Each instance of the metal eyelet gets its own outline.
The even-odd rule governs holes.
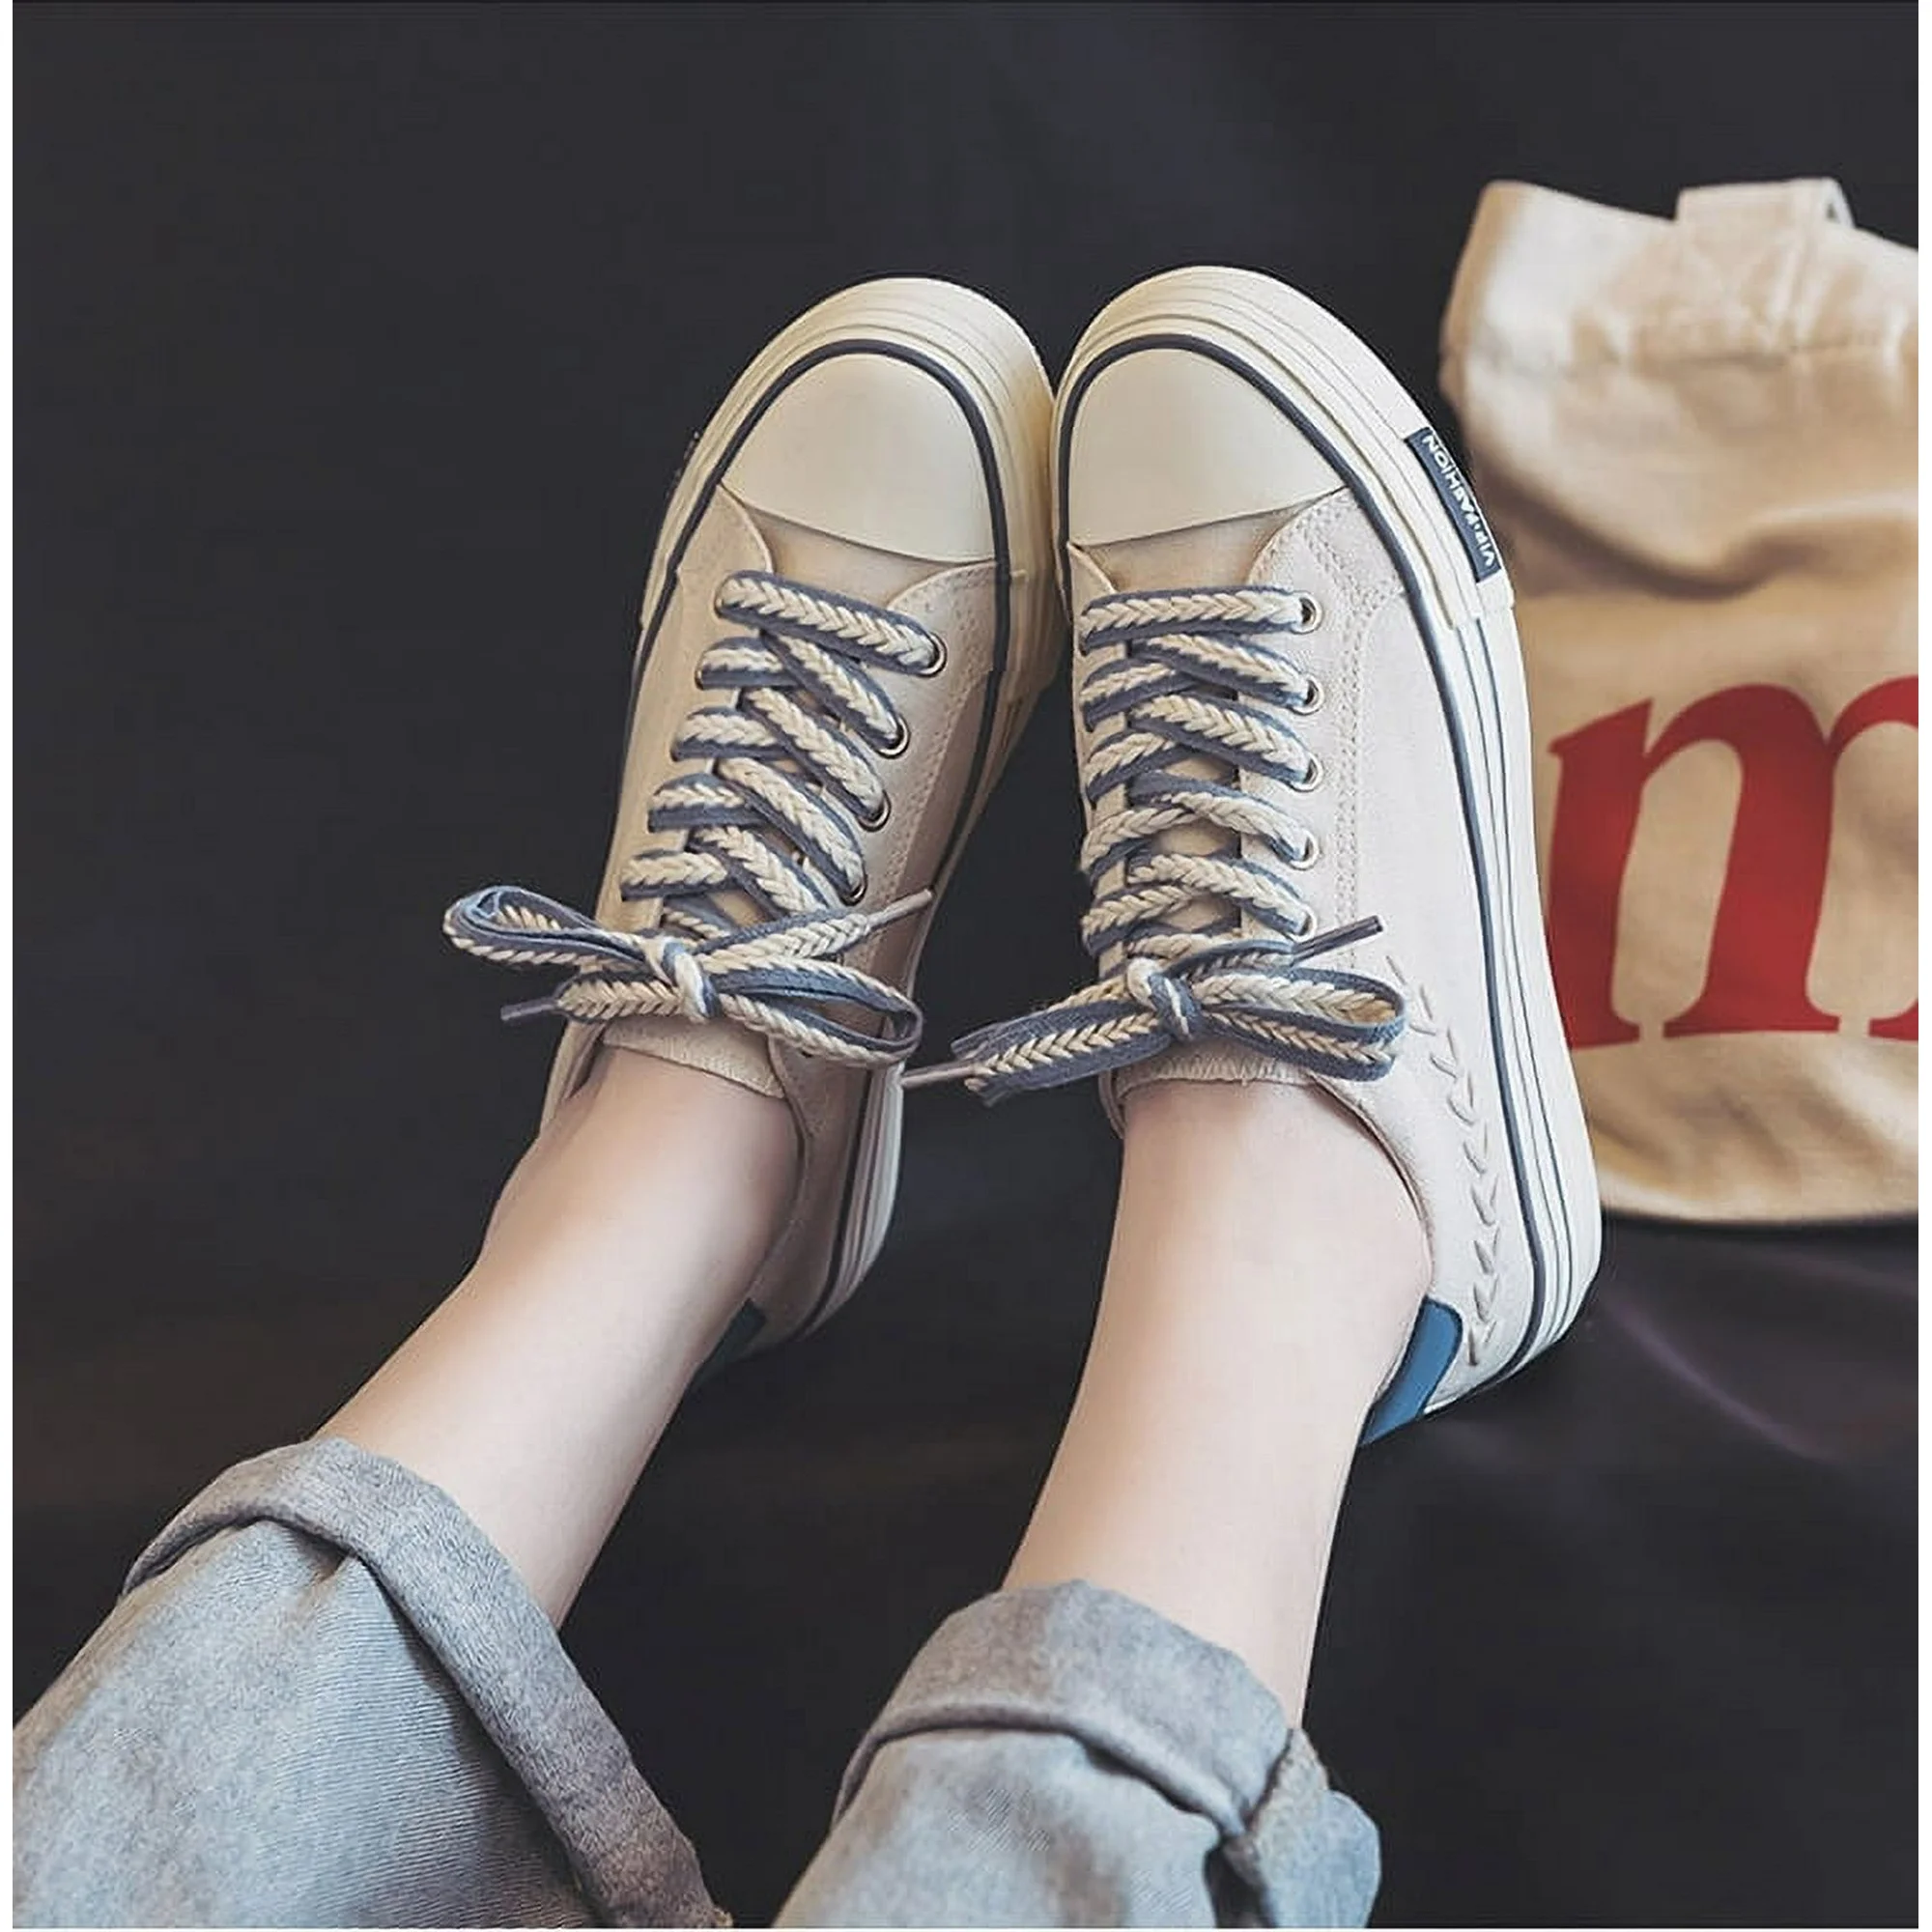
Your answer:
[[[838,899],[847,906],[856,906],[862,903],[867,894],[867,883],[863,878],[856,889],[849,892],[841,886],[835,889]]]
[[[1290,779],[1284,781],[1290,789],[1299,792],[1311,792],[1322,781],[1324,771],[1320,759],[1311,753],[1306,771],[1299,780]]]
[[[936,677],[945,668],[948,661],[948,653],[945,639],[935,634],[932,639],[936,646],[936,654],[930,665],[921,668],[916,674],[925,678]]]
[[[1322,620],[1324,614],[1321,603],[1311,593],[1297,593],[1299,600],[1299,614],[1287,628],[1293,634],[1299,635],[1308,633],[1318,627]]]
[[[867,833],[875,833],[885,826],[891,815],[891,795],[882,792],[879,807],[875,815],[867,815],[854,811],[854,820],[860,829]]]
[[[1321,849],[1318,838],[1310,833],[1301,852],[1286,861],[1291,869],[1303,870],[1312,868],[1321,859]]]
[[[1285,708],[1296,716],[1306,716],[1318,710],[1325,700],[1325,689],[1318,679],[1311,676],[1306,679],[1307,689],[1304,695],[1298,698],[1288,700]]]

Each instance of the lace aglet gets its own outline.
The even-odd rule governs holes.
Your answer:
[[[1304,958],[1342,948],[1379,933],[1383,928],[1379,918],[1372,915],[1339,927],[1314,934],[1294,946],[1294,956]]]
[[[500,1018],[505,1023],[514,1024],[561,1012],[563,1009],[553,995],[537,999],[506,1005],[500,1010]]]
[[[936,1064],[904,1073],[901,1077],[901,1087],[907,1091],[956,1083],[968,1079],[975,1070],[972,1063],[955,1061]]]
[[[932,904],[934,895],[931,891],[923,889],[890,903],[870,916],[874,927],[881,927],[923,910]]]

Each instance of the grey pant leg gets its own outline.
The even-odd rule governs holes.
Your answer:
[[[447,1495],[402,1467],[337,1439],[276,1450],[229,1471],[190,1505],[142,1556],[110,1618],[15,1730],[15,1922],[27,1924],[720,1924],[690,1847],[639,1776],[625,1746],[505,1559]]]
[[[1364,1923],[1379,1876],[1376,1829],[1349,1799],[1331,1790],[1311,1747],[1242,1662],[1127,1598],[1078,1583],[991,1596],[948,1620],[917,1659],[851,1762],[832,1833],[780,1916],[783,1925],[1350,1925]]]

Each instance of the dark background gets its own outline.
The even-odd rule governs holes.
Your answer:
[[[1031,328],[1051,372],[1102,300],[1155,269],[1216,259],[1278,271],[1341,312],[1435,410],[1434,330],[1479,186],[1508,175],[1662,213],[1688,183],[1832,173],[1866,227],[1915,242],[1915,17],[1910,6],[168,7],[16,11],[18,1024],[16,1702],[24,1708],[84,1638],[149,1532],[226,1461],[311,1431],[466,1266],[492,1193],[530,1132],[550,1039],[497,1028],[497,976],[445,952],[437,916],[462,890],[517,878],[583,903],[605,847],[635,608],[661,503],[685,442],[753,350],[810,300],[867,274],[935,272],[984,289]],[[1343,1527],[1310,1723],[1338,1776],[1382,1823],[1390,1922],[1909,1923],[1914,1915],[1914,1229],[1704,1235],[1622,1225],[1578,1333],[1517,1382],[1366,1454]],[[567,1641],[741,1919],[769,1915],[821,1831],[844,1752],[933,1622],[997,1580],[1072,1392],[1103,1251],[1117,1150],[1089,1094],[980,1109],[951,1093],[915,1102],[898,1221],[873,1282],[824,1336],[729,1376],[687,1406],[569,1624]],[[922,984],[935,1039],[1076,982],[1074,815],[1064,707],[1048,701],[958,874]]]

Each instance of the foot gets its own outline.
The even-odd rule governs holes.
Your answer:
[[[806,313],[757,356],[695,442],[672,495],[647,581],[617,823],[594,919],[518,888],[495,887],[452,906],[444,925],[458,947],[513,965],[572,969],[556,990],[509,1013],[560,1012],[567,1023],[544,1111],[552,1118],[608,1051],[639,1053],[695,1067],[788,1103],[800,1145],[793,1199],[725,1341],[730,1351],[797,1334],[826,1319],[853,1291],[882,1244],[897,1180],[902,1063],[919,1041],[912,980],[936,897],[1058,654],[1045,488],[1050,397],[1036,355],[1016,325],[984,298],[940,282],[892,279],[850,289]]]
[[[1077,347],[1055,412],[1055,504],[1075,626],[1075,731],[1089,827],[1082,862],[1095,892],[1084,931],[1100,978],[1088,992],[960,1042],[971,1084],[988,1097],[1096,1073],[1117,1121],[1122,1094],[1150,1081],[1313,1082],[1349,1109],[1400,1173],[1429,1243],[1429,1286],[1407,1346],[1369,1417],[1370,1436],[1509,1374],[1554,1341],[1576,1317],[1597,1263],[1600,1228],[1594,1171],[1549,980],[1536,888],[1528,729],[1508,582],[1492,537],[1448,451],[1394,379],[1346,328],[1305,298],[1256,273],[1199,268],[1153,278],[1110,303]]]

